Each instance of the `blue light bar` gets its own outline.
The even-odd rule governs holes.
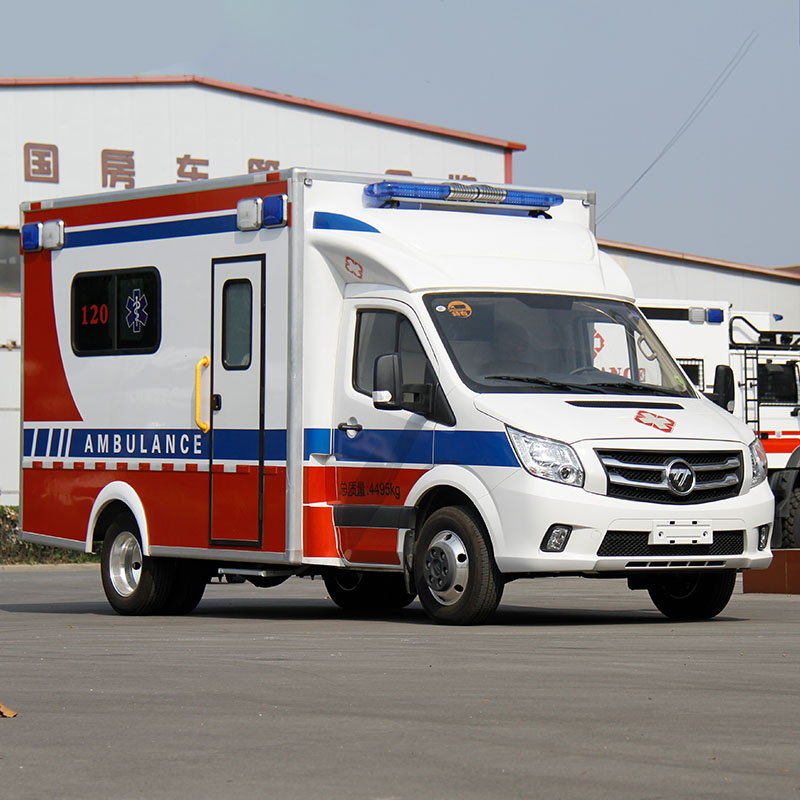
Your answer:
[[[383,181],[365,186],[364,193],[368,199],[379,204],[394,200],[414,200],[424,202],[459,202],[546,209],[562,204],[565,199],[560,195],[547,193],[512,190],[481,184],[463,184],[457,183],[425,184]]]
[[[723,310],[720,308],[708,308],[706,311],[706,318],[707,322],[715,324],[719,324],[723,322]]]
[[[25,252],[34,252],[42,249],[42,223],[29,223],[22,226],[21,235],[22,250]]]

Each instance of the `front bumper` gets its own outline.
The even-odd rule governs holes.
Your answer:
[[[764,569],[772,559],[771,550],[758,550],[759,526],[772,525],[775,500],[766,481],[740,496],[708,503],[673,505],[617,499],[534,477],[521,469],[514,471],[491,492],[500,523],[499,530],[492,532],[496,563],[502,573],[565,573],[590,575],[631,574],[657,570],[696,569]],[[647,544],[656,523],[687,526],[699,520],[711,528],[713,542],[694,545],[686,542],[677,545]],[[541,549],[542,541],[549,527],[555,524],[570,526],[571,533],[563,552],[546,552]]]

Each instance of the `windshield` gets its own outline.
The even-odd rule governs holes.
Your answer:
[[[679,368],[634,305],[620,301],[574,296],[521,293],[468,293],[426,294],[425,302],[438,331],[461,377],[469,387],[478,392],[578,392],[648,394],[690,397],[696,396]]]

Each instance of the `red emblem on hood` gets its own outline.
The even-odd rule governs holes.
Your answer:
[[[635,417],[635,421],[649,426],[654,427],[663,432],[671,432],[675,425],[674,420],[661,416],[657,415],[645,410],[640,410]]]

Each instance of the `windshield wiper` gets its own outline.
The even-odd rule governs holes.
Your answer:
[[[678,397],[684,397],[688,395],[677,391],[641,384],[637,384],[630,382],[618,382],[610,381],[608,382],[594,382],[588,385],[604,390],[617,391],[621,393],[660,395]]]
[[[591,393],[603,392],[603,389],[595,388],[591,385],[571,383],[555,381],[541,377],[506,375],[490,375],[484,377],[484,379],[497,380],[516,381],[569,391],[583,391]]]

